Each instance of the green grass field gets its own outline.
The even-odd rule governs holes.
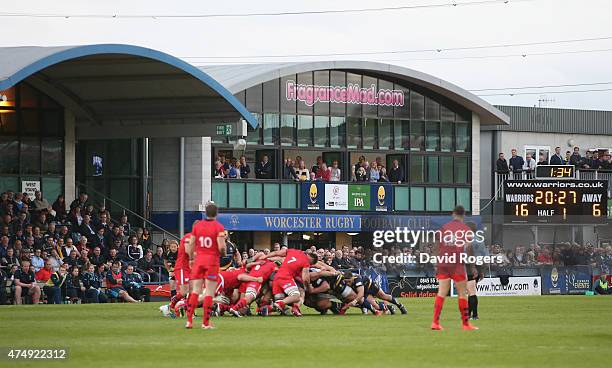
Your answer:
[[[461,331],[456,300],[447,299],[441,321],[446,330],[439,332],[429,330],[433,300],[428,298],[403,300],[409,308],[409,315],[381,316],[362,315],[356,310],[345,316],[321,316],[306,308],[307,314],[303,318],[273,316],[242,318],[223,317],[215,319],[216,331],[206,331],[197,328],[185,331],[183,319],[162,318],[158,310],[159,303],[139,304],[6,306],[0,308],[0,348],[35,348],[68,347],[71,354],[66,361],[44,362],[9,362],[0,358],[0,366],[27,367],[81,366],[222,367],[294,367],[310,366],[350,367],[381,366],[422,367],[572,367],[611,367],[610,348],[612,341],[612,297],[548,296],[544,297],[498,297],[480,298],[481,320],[476,322],[480,331]]]

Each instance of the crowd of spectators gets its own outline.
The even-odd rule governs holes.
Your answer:
[[[503,174],[511,172],[516,173],[524,172],[529,173],[533,172],[538,165],[572,165],[577,169],[586,169],[608,171],[612,171],[612,156],[608,150],[598,151],[587,150],[582,156],[579,147],[574,147],[573,152],[567,151],[563,157],[560,147],[555,147],[555,153],[549,158],[541,153],[537,161],[528,153],[525,158],[517,154],[517,149],[512,149],[510,160],[506,159],[504,153],[499,153],[496,165],[496,172]]]
[[[324,162],[322,156],[318,156],[315,163],[309,168],[302,157],[298,155],[294,158],[285,158],[282,168],[282,179],[297,181],[312,181],[337,182],[342,180],[342,171],[337,160],[332,161],[331,166]],[[353,182],[383,182],[402,183],[405,179],[404,169],[397,160],[393,160],[391,167],[387,168],[383,162],[382,157],[378,157],[372,162],[367,161],[364,156],[360,156],[357,163],[353,165],[350,175]],[[238,159],[234,158],[226,159],[225,155],[220,152],[214,164],[214,178],[219,179],[249,179],[251,174],[251,166],[246,162],[246,157],[242,156]],[[268,156],[264,154],[255,166],[254,174],[256,179],[274,179],[274,170],[272,164]]]
[[[154,250],[149,228],[132,228],[125,214],[116,221],[111,218],[109,211],[102,205],[96,208],[89,202],[87,194],[83,192],[69,206],[61,194],[51,206],[41,192],[35,192],[35,198],[29,198],[27,193],[8,191],[1,193],[0,202],[0,304],[5,304],[11,295],[14,302],[19,305],[24,297],[36,304],[43,295],[48,303],[73,302],[103,302],[109,298],[133,301],[149,298],[142,282],[155,281],[167,277],[164,249],[160,247]],[[10,285],[8,296],[5,285]]]

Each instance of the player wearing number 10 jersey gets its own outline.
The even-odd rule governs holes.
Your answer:
[[[193,261],[191,272],[191,293],[188,299],[188,303],[186,328],[192,328],[193,313],[198,304],[198,296],[202,292],[203,282],[205,287],[205,296],[203,302],[203,319],[202,328],[207,329],[214,328],[210,322],[210,316],[213,303],[213,297],[216,289],[219,270],[219,262],[220,256],[224,256],[226,252],[226,243],[225,245],[226,234],[223,225],[216,221],[218,209],[214,203],[210,202],[206,205],[205,211],[207,217],[205,221],[200,221],[194,225],[186,249],[190,261]]]

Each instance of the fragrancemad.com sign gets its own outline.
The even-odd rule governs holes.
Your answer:
[[[404,91],[400,90],[380,89],[378,91],[376,85],[372,84],[369,88],[362,88],[357,84],[353,84],[349,83],[348,86],[323,86],[303,84],[296,84],[295,81],[289,80],[286,83],[286,99],[289,101],[300,101],[309,106],[313,106],[316,102],[326,102],[346,104],[359,104],[389,106],[404,106],[405,101]]]

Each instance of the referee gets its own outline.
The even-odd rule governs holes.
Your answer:
[[[476,284],[484,277],[483,270],[483,266],[466,264],[467,274],[468,309],[469,318],[472,320],[478,320],[478,298],[476,294]],[[488,256],[489,253],[483,241],[473,240],[472,245],[473,255],[477,257],[480,256]],[[471,221],[465,224],[475,233],[477,230],[477,225]],[[476,269],[477,273],[469,272],[473,270]]]

